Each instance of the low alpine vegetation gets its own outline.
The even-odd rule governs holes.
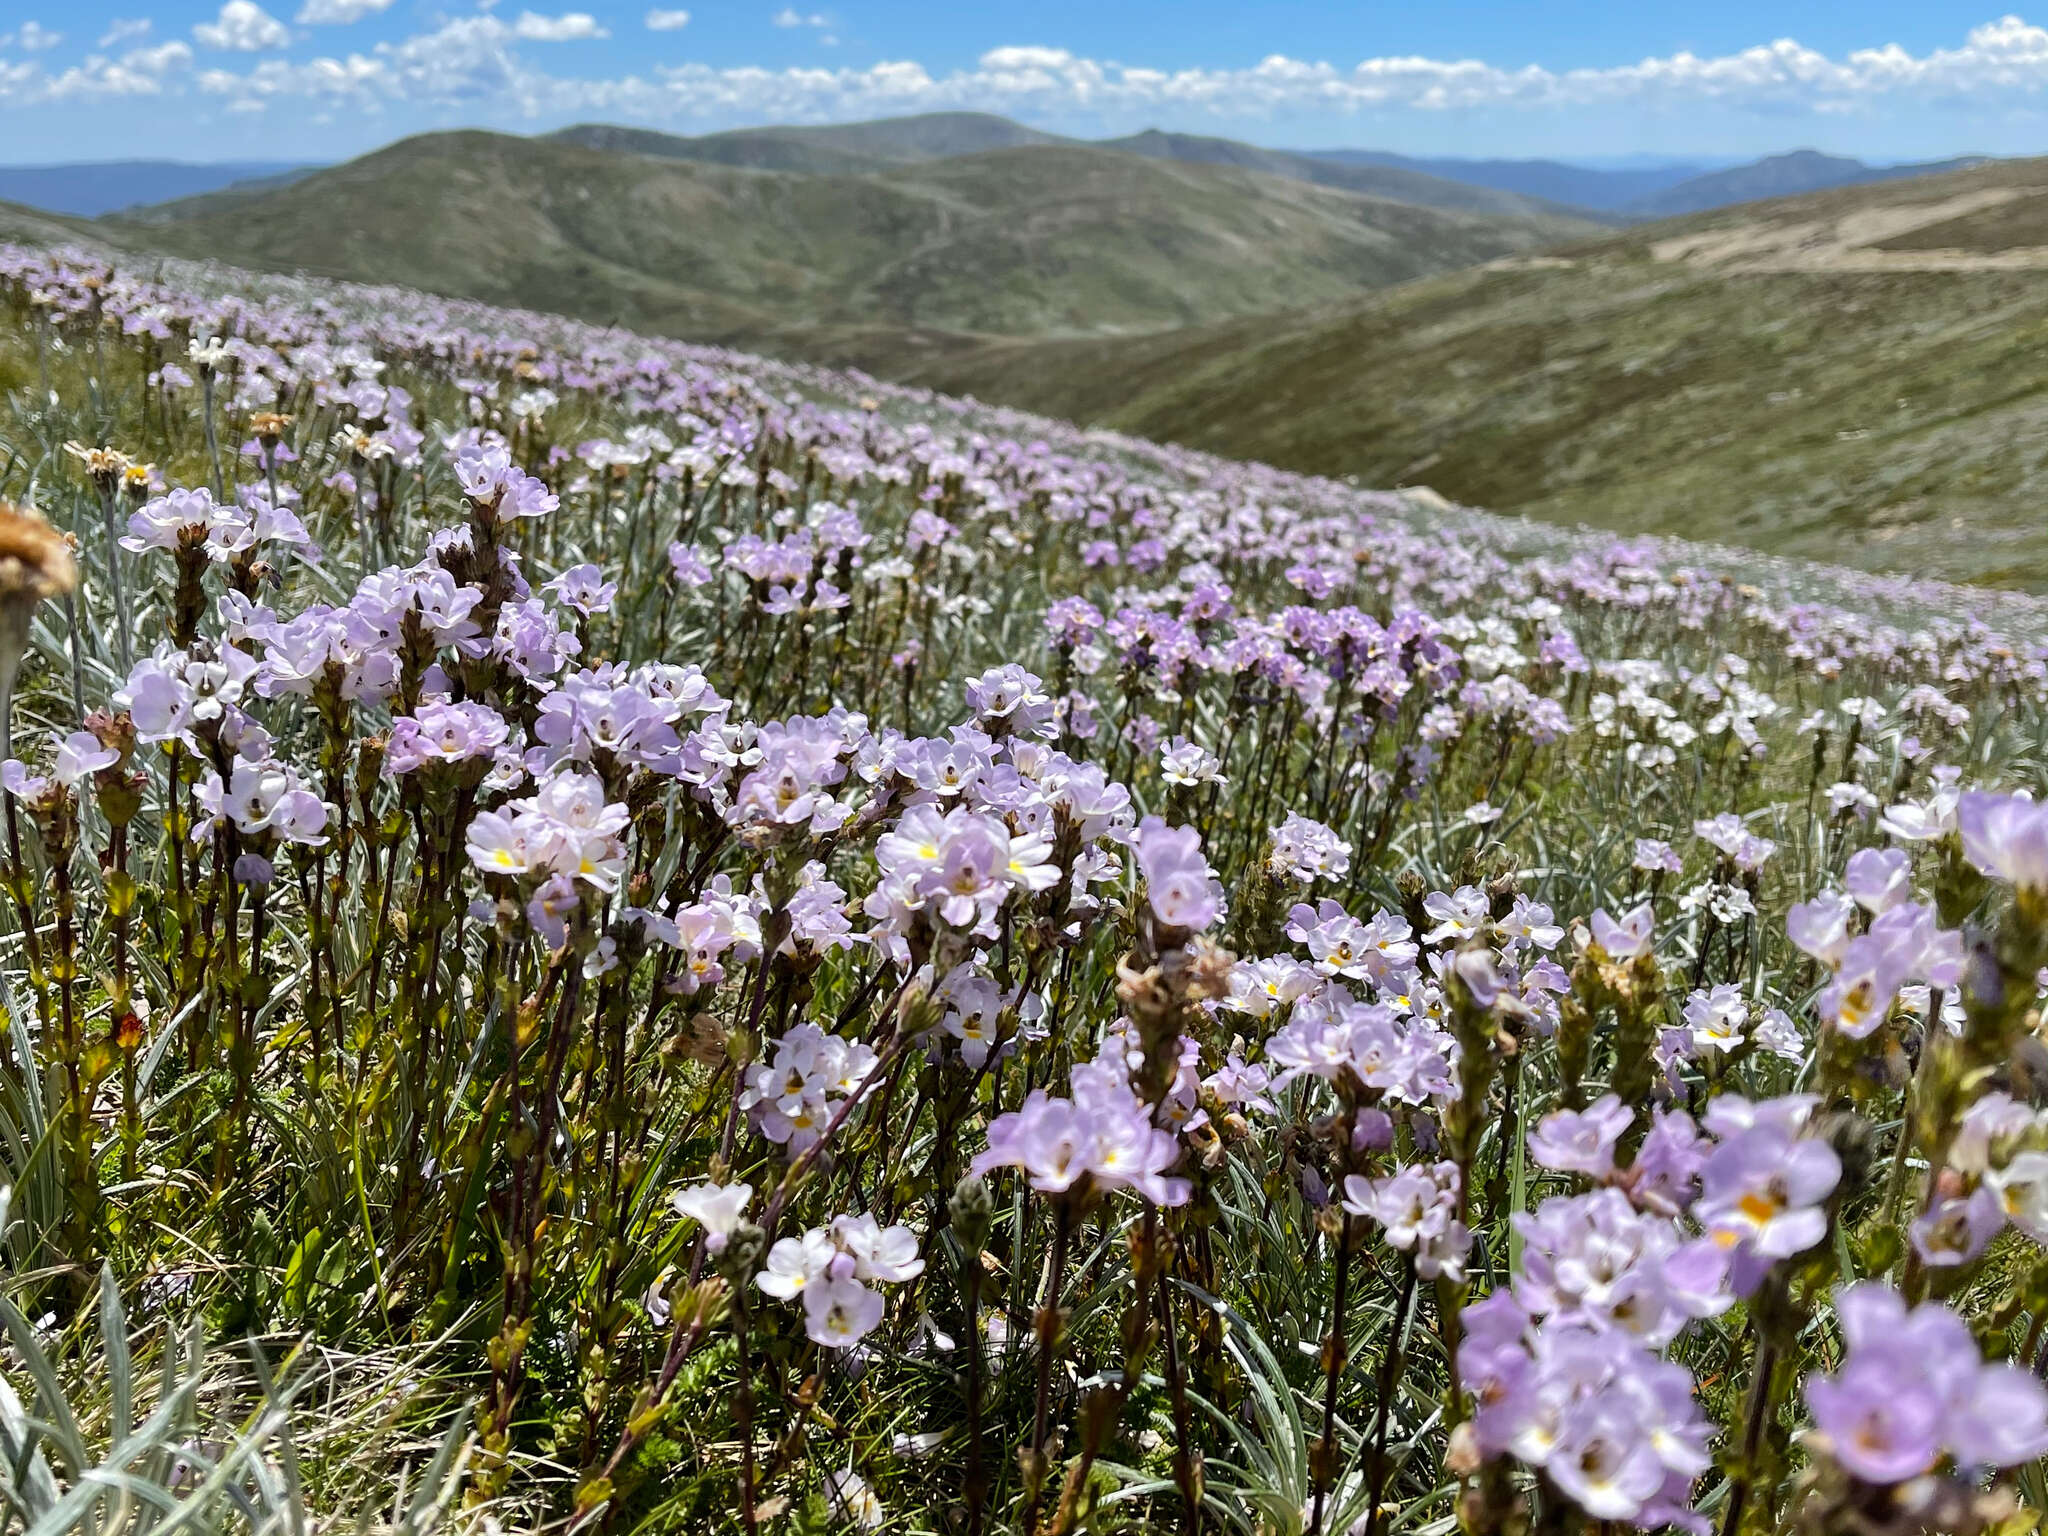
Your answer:
[[[2048,611],[2027,600],[1653,545],[1571,538],[828,374],[385,290],[106,270],[75,254],[0,251],[0,370],[12,379],[0,497],[4,853],[0,1487],[23,1530],[381,1528],[1275,1533],[2026,1532],[2048,1496],[2048,1065],[2040,1014],[2048,957]]]

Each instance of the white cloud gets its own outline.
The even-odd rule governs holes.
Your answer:
[[[95,100],[117,97],[153,96],[165,93],[171,78],[190,66],[194,56],[191,46],[180,40],[171,40],[151,47],[133,50],[115,59],[98,53],[87,57],[81,64],[38,82],[37,99],[50,101]],[[4,77],[0,77],[0,100],[6,96]]]
[[[792,8],[786,7],[772,15],[771,24],[779,28],[789,29],[803,27],[822,28],[830,25],[829,20],[825,15],[817,13],[807,14],[801,13]]]
[[[98,40],[97,46],[102,49],[113,47],[148,36],[153,31],[153,22],[147,18],[136,18],[126,19],[116,18],[110,22],[105,32]]]
[[[644,24],[649,31],[669,31],[682,29],[688,25],[691,15],[688,10],[674,9],[651,9],[645,13]]]
[[[286,47],[290,41],[289,29],[252,0],[224,0],[215,22],[196,24],[192,29],[195,39],[208,48],[232,51],[265,51]]]
[[[1275,55],[1239,68],[1158,69],[1095,59],[1063,49],[1021,44],[991,49],[969,67],[936,74],[912,59],[855,68],[675,65],[609,79],[557,74],[528,61],[523,44],[603,37],[606,29],[585,12],[548,16],[526,11],[511,22],[485,11],[344,57],[264,61],[242,71],[211,70],[196,78],[200,90],[241,101],[301,98],[322,108],[440,107],[480,122],[540,121],[596,113],[655,121],[690,120],[717,125],[769,121],[828,121],[955,108],[1001,111],[1041,120],[1083,119],[1124,124],[1269,121],[1300,113],[1322,121],[1349,113],[1502,111],[1562,113],[1623,103],[1682,111],[1707,108],[1771,117],[1887,112],[1915,105],[1972,117],[2048,105],[2048,31],[2010,15],[1977,27],[1956,46],[1915,54],[1895,44],[1830,56],[1786,39],[1711,58],[1682,52],[1617,67],[1556,70],[1470,59],[1374,58],[1347,65]],[[32,60],[0,65],[0,104],[34,102],[59,92],[110,94],[183,87],[122,58],[52,76]],[[206,46],[253,50],[283,45],[287,30],[249,0],[226,0],[217,22],[194,29]],[[308,8],[358,5],[364,0],[302,0]]]
[[[50,29],[33,20],[29,20],[20,25],[15,31],[0,35],[0,47],[12,48],[24,53],[38,53],[55,47],[63,40],[63,34]]]
[[[525,40],[551,42],[606,38],[610,34],[589,13],[573,12],[551,17],[529,11],[521,13],[513,29],[514,35]]]
[[[366,16],[385,11],[394,0],[304,0],[294,19],[301,25],[350,25]]]

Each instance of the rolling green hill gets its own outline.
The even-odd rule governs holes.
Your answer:
[[[274,190],[218,193],[111,223],[112,230],[168,250],[263,268],[396,283],[697,338],[785,351],[814,351],[847,335],[950,350],[981,336],[1125,334],[1311,305],[1591,233],[1598,226],[1549,213],[1507,215],[1446,211],[1223,166],[1187,164],[1081,145],[1028,144],[832,176],[746,168],[481,133],[424,135]]]
[[[1284,317],[1249,319],[1121,343],[988,344],[968,354],[868,360],[915,381],[1237,456],[1379,484],[1425,484],[1454,499],[1559,522],[1688,535],[1849,564],[2048,590],[2048,173],[2048,160],[1997,162],[1931,179],[1861,185],[1689,217],[1532,257],[1507,260]]]
[[[0,239],[34,245],[99,244],[100,229],[94,222],[67,215],[54,214],[12,202],[0,201]]]
[[[804,172],[684,158],[622,138],[610,148],[467,133],[414,139],[283,188],[215,194],[100,228],[124,240],[254,266],[396,282],[825,362],[1230,454],[1377,484],[1425,484],[1454,499],[1567,524],[1691,535],[1811,558],[2048,590],[2048,160],[1991,162],[1945,175],[1865,183],[1616,231],[1556,216],[1450,212],[1195,158],[1206,140],[1167,155],[1057,141],[942,154],[1000,119],[949,118],[866,137],[829,129],[718,136],[733,155],[841,155],[867,167]]]
[[[1008,149],[1058,147],[1112,151],[1179,163],[1228,167],[1446,211],[1516,217],[1560,217],[1600,221],[1604,216],[1550,201],[1424,173],[1411,168],[1275,150],[1226,139],[1154,130],[1100,142],[1065,139],[989,114],[946,113],[822,127],[771,127],[688,137],[610,125],[578,125],[547,136],[551,141],[664,158],[820,175],[861,175],[896,167]]]

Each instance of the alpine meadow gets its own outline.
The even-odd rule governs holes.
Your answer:
[[[1186,131],[1104,135],[987,85],[1034,126],[979,111],[684,135],[555,117],[527,138],[445,122],[350,162],[314,165],[280,126],[222,162],[13,168],[40,208],[0,205],[0,1536],[1083,1536],[2036,1536],[2048,1498],[2048,596],[2041,517],[2048,160],[1929,154],[1894,165],[1816,153],[1639,165],[1266,148]],[[400,24],[352,0],[313,0],[292,25],[235,0],[190,32],[275,80],[308,27]],[[473,29],[597,46],[597,20],[484,11]],[[842,20],[788,12],[771,25],[805,42]]]

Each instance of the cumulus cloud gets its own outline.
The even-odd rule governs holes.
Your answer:
[[[821,13],[803,14],[792,8],[785,7],[771,17],[772,25],[779,28],[790,29],[803,27],[822,28],[829,25],[829,19]]]
[[[294,17],[300,25],[342,25],[351,24],[367,16],[385,11],[394,0],[305,0]]]
[[[153,31],[153,22],[147,18],[115,19],[110,22],[105,32],[98,39],[97,46],[101,49],[107,49],[148,36]]]
[[[687,26],[691,18],[689,10],[673,9],[651,9],[645,13],[644,24],[648,30],[657,31],[679,30]]]
[[[1956,46],[1915,54],[1894,43],[1831,57],[1787,38],[1715,57],[1682,52],[1615,67],[1558,70],[1469,59],[1382,57],[1344,64],[1275,55],[1240,67],[1167,70],[1095,59],[1064,49],[1020,43],[988,50],[970,67],[935,73],[912,59],[854,68],[671,65],[621,77],[594,78],[555,73],[526,58],[521,45],[602,37],[607,32],[589,13],[522,13],[511,22],[485,10],[344,58],[270,59],[243,71],[215,69],[197,78],[201,89],[239,101],[302,97],[321,107],[433,106],[480,112],[493,120],[601,112],[630,118],[710,122],[817,121],[960,108],[1002,111],[1043,119],[1252,122],[1308,113],[1320,119],[1356,112],[1445,113],[1476,109],[1562,112],[1617,103],[1785,114],[1838,114],[1919,105],[1977,113],[2039,107],[2048,91],[2048,31],[2010,15],[1977,27]],[[226,0],[218,22],[194,29],[208,47],[272,49],[288,40],[284,27],[249,0]],[[51,91],[53,79],[29,61],[0,67],[0,102],[32,101]],[[303,0],[307,8],[355,6],[366,0]]]
[[[604,38],[610,35],[589,13],[573,12],[551,17],[528,11],[521,14],[514,25],[513,32],[518,38],[532,41],[555,42]]]
[[[55,47],[63,40],[63,34],[50,29],[33,20],[28,20],[12,32],[0,35],[0,47],[12,48],[24,53],[38,53]]]
[[[175,77],[192,65],[193,49],[181,40],[172,40],[150,47],[129,51],[117,57],[101,54],[90,55],[80,64],[37,82],[38,99],[57,102],[163,95]],[[0,95],[4,95],[5,79],[0,77]]]
[[[252,0],[225,0],[214,22],[196,24],[192,30],[195,38],[204,46],[215,50],[255,52],[275,50],[287,46],[291,39],[288,28]]]

